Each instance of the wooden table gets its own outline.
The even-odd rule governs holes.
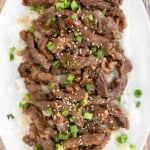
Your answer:
[[[144,3],[147,11],[149,15],[150,18],[150,0],[143,0]],[[150,150],[150,135],[145,146],[144,150]],[[5,0],[0,0],[0,10],[1,10],[5,2]],[[4,146],[1,140],[0,141],[0,150],[5,150]]]

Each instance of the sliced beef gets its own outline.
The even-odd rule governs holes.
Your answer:
[[[123,0],[75,0],[79,7],[74,9],[72,2],[76,5],[75,2],[68,0],[63,1],[59,0],[22,0],[23,4],[38,9],[44,9],[43,13],[31,22],[32,26],[35,31],[34,33],[29,30],[20,32],[21,39],[26,43],[26,47],[21,53],[23,60],[18,69],[20,75],[24,80],[25,85],[31,97],[31,99],[23,109],[23,114],[30,118],[29,132],[24,136],[23,141],[27,144],[33,147],[36,143],[40,146],[42,150],[53,150],[57,149],[72,150],[102,150],[108,142],[112,133],[121,128],[129,129],[130,125],[128,119],[120,106],[113,102],[115,99],[122,95],[126,86],[128,79],[128,73],[133,69],[130,60],[124,54],[119,42],[123,30],[127,25],[124,12],[119,8]],[[26,99],[24,98],[23,104]]]

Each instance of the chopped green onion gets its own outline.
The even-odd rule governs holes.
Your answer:
[[[70,0],[64,0],[64,8],[68,8],[70,6],[71,2]]]
[[[51,21],[55,23],[56,21],[57,23],[57,18],[58,17],[54,16],[51,18]]]
[[[67,81],[70,83],[72,83],[75,78],[75,75],[73,74],[69,74],[67,78]]]
[[[93,114],[88,112],[85,112],[83,116],[84,119],[91,120],[93,118]]]
[[[76,31],[74,31],[74,36],[77,37],[75,36],[80,36],[82,34],[80,32]]]
[[[121,96],[116,99],[118,100],[116,101],[121,102]]]
[[[117,139],[118,143],[123,144],[127,142],[128,138],[127,134],[121,134]]]
[[[95,46],[94,45],[91,49],[93,54],[95,54],[97,51],[97,47]]]
[[[138,89],[134,91],[134,95],[136,98],[140,98],[142,95],[142,91]]]
[[[37,12],[39,14],[43,14],[45,10],[46,9],[42,6],[35,6],[31,8],[31,10]]]
[[[52,64],[52,67],[56,69],[60,67],[60,65],[61,65],[59,60],[56,60],[58,61],[54,61]]]
[[[11,119],[12,120],[15,118],[13,114],[11,113],[9,114],[7,114],[8,121],[9,120]]]
[[[32,99],[32,98],[30,93],[26,93],[24,96],[24,99],[27,101],[31,101]]]
[[[91,89],[90,84],[86,84],[85,87],[86,91],[90,94],[92,93]]]
[[[13,47],[11,48],[10,49],[9,56],[9,60],[12,61],[14,60],[14,52],[16,49],[17,48]]]
[[[49,107],[45,110],[44,111],[45,115],[49,117],[53,114],[53,111],[51,107]]]
[[[64,150],[63,145],[57,144],[56,145],[56,150]]]
[[[23,109],[27,108],[29,105],[29,103],[28,102],[24,103],[21,103],[20,101],[19,106],[22,110]]]
[[[75,13],[74,14],[73,13],[71,17],[73,20],[77,19],[77,14]]]
[[[80,8],[80,5],[74,0],[73,0],[71,4],[71,7],[73,11],[75,11]]]
[[[98,50],[97,55],[98,58],[102,59],[104,56],[104,51],[102,50]]]
[[[34,27],[30,27],[29,32],[33,34],[34,34],[35,30],[35,28]]]
[[[50,90],[54,90],[55,88],[55,84],[54,83],[50,83],[49,88]]]
[[[81,101],[80,100],[80,105],[84,107],[85,106],[87,106],[88,102],[86,99]]]
[[[59,11],[65,9],[65,5],[64,2],[58,2],[56,5],[56,10]]]
[[[79,131],[78,127],[75,125],[71,125],[70,127],[70,131],[73,137],[76,138],[77,138],[77,135]]]
[[[68,140],[69,136],[67,133],[61,132],[63,133],[59,133],[55,139],[56,142]]]
[[[104,16],[106,15],[106,11],[104,9],[102,12],[101,10],[101,15]]]
[[[76,42],[81,43],[82,43],[83,38],[80,36],[76,36],[75,38]]]
[[[69,122],[73,123],[74,121],[72,117],[70,117],[69,120]]]
[[[136,145],[132,144],[130,144],[129,148],[130,146],[130,150],[136,150]]]
[[[63,116],[66,117],[69,115],[69,111],[68,110],[64,110],[62,113]]]
[[[33,150],[42,150],[42,149],[41,145],[37,144],[36,144],[33,146]]]
[[[54,43],[50,42],[48,42],[47,47],[48,50],[53,51],[56,49],[56,45]]]
[[[49,19],[45,22],[45,26],[48,27],[49,27],[51,23],[51,19]]]
[[[93,24],[97,24],[98,22],[98,21],[93,15],[89,15],[88,17],[90,22]]]
[[[41,71],[43,67],[39,65],[37,67],[36,65],[36,70],[39,71]]]
[[[137,103],[136,101],[136,106],[138,109],[141,105],[141,102],[139,101]]]

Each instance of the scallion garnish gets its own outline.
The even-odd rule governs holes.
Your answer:
[[[48,50],[50,51],[54,51],[56,49],[56,45],[52,42],[48,42],[47,47]]]
[[[7,114],[8,121],[9,120],[11,119],[12,120],[15,118],[13,114],[11,113],[9,114]]]
[[[77,19],[77,14],[75,13],[73,13],[71,17],[73,20]]]
[[[39,14],[43,14],[45,10],[44,6],[35,6],[31,8],[31,10],[37,12]]]
[[[80,7],[80,5],[74,0],[71,2],[71,9],[74,11],[78,10]]]
[[[101,59],[104,57],[104,51],[100,49],[100,50],[97,51],[97,57]]]
[[[32,98],[30,93],[26,93],[24,96],[24,99],[27,101],[31,101],[32,99]]]
[[[48,108],[44,110],[44,114],[49,117],[53,114],[53,111],[51,107],[48,107]]]
[[[84,119],[91,120],[93,118],[93,114],[88,112],[85,112],[83,116]]]
[[[42,150],[42,148],[40,144],[36,144],[33,146],[33,150]]]
[[[136,150],[136,145],[132,144],[130,144],[129,148],[130,146],[130,150]]]
[[[63,116],[66,117],[69,115],[69,111],[68,110],[64,110],[62,113]]]
[[[84,107],[85,106],[87,106],[88,102],[86,99],[81,101],[80,100],[80,105]]]
[[[63,133],[60,133],[56,136],[55,141],[58,142],[68,140],[69,136],[67,133],[61,132]]]
[[[64,150],[63,145],[59,144],[56,144],[56,150]]]
[[[128,138],[127,134],[121,134],[117,139],[118,143],[123,144],[127,142]]]
[[[28,102],[24,103],[20,102],[19,105],[20,108],[23,109],[27,108],[29,105],[29,103]]]
[[[85,87],[85,88],[89,95],[90,94],[92,93],[90,84],[86,84]]]
[[[137,98],[140,98],[142,95],[142,91],[140,89],[136,89],[134,92],[134,96]]]
[[[77,135],[79,131],[78,127],[75,125],[71,125],[69,128],[71,133],[74,138],[77,138]]]
[[[33,34],[34,34],[35,30],[35,28],[33,26],[29,28],[29,32]]]
[[[70,73],[67,78],[67,80],[70,84],[74,81],[75,77],[75,75],[71,73]]]
[[[16,49],[17,48],[13,47],[11,48],[10,49],[9,56],[9,60],[12,61],[13,61],[15,57],[14,56],[14,52]]]
[[[138,109],[141,105],[141,102],[139,101],[137,103],[136,101],[136,106]]]
[[[60,65],[61,65],[59,60],[57,60],[52,63],[52,67],[56,69],[60,67]]]

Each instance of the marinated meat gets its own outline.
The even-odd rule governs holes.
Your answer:
[[[29,117],[30,121],[29,130],[28,134],[24,136],[23,141],[30,146],[38,145],[43,150],[98,150],[103,149],[108,142],[112,133],[121,128],[129,129],[130,125],[127,117],[119,105],[113,101],[122,95],[126,86],[128,79],[128,74],[132,69],[132,65],[129,59],[125,56],[119,43],[123,30],[127,25],[124,13],[120,8],[123,0],[113,0],[109,1],[105,0],[76,0],[23,0],[23,4],[25,5],[44,9],[43,13],[38,17],[32,21],[32,26],[35,32],[34,33],[29,30],[20,32],[20,37],[27,44],[22,54],[24,62],[21,63],[18,69],[20,75],[24,80],[25,85],[29,93],[30,101],[25,102],[24,97],[23,113]]]

